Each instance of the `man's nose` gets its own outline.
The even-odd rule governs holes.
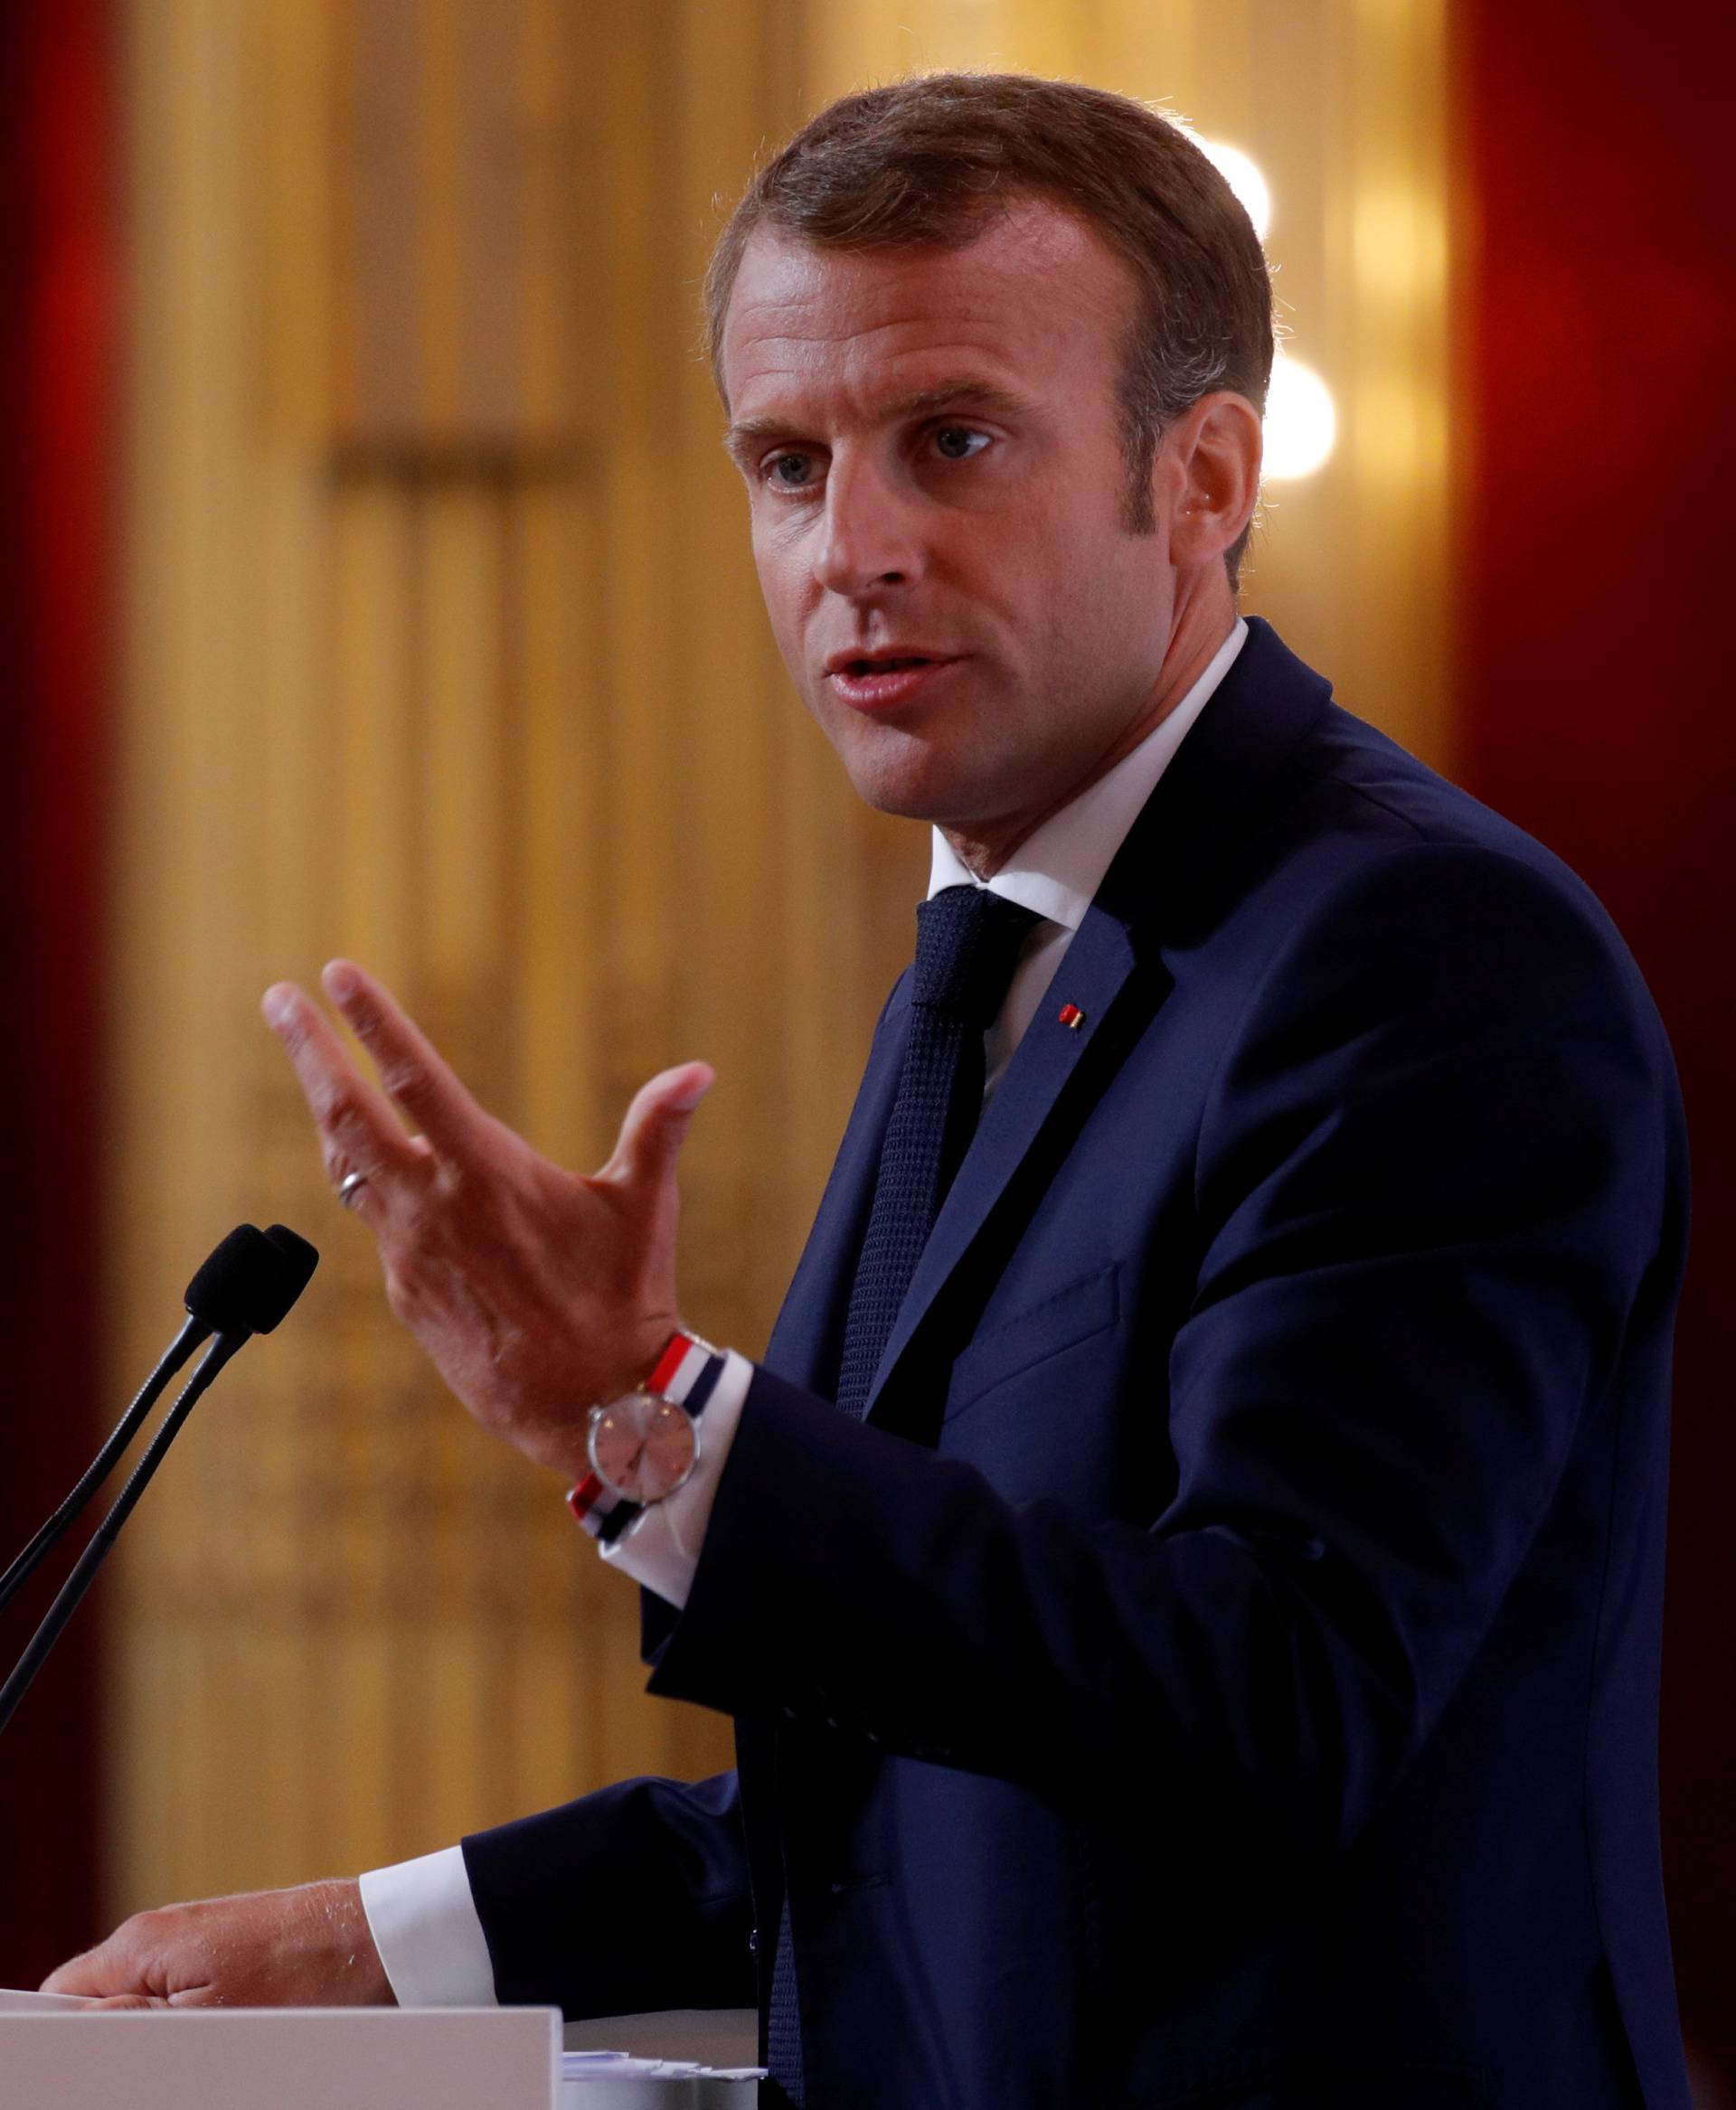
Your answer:
[[[922,568],[921,544],[904,495],[871,461],[834,458],[828,474],[820,543],[815,558],[815,578],[825,589],[851,598],[912,582]]]

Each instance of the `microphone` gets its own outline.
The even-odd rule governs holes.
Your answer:
[[[226,1236],[198,1267],[184,1295],[188,1319],[71,1493],[0,1578],[0,1611],[4,1609],[87,1506],[169,1384],[200,1344],[212,1333],[271,1331],[310,1276],[318,1258],[313,1248],[283,1225],[263,1232],[245,1223]],[[271,1317],[269,1301],[261,1304],[262,1286],[292,1279],[296,1267],[306,1267],[287,1303]]]
[[[0,1692],[0,1730],[4,1730],[198,1399],[253,1333],[270,1333],[293,1306],[318,1264],[317,1250],[288,1227],[274,1224],[265,1232],[243,1224],[221,1242],[196,1273],[186,1293],[189,1319],[79,1485],[4,1578],[3,1605],[84,1506],[168,1382],[200,1342],[215,1333],[211,1347],[162,1423],[117,1500],[96,1531]]]
[[[274,1224],[262,1232],[244,1223],[222,1239],[196,1272],[185,1293],[186,1308],[212,1332],[222,1334],[267,1333],[274,1330],[297,1299],[318,1264],[317,1250],[287,1226]]]

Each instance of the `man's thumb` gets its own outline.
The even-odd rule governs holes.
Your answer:
[[[609,1170],[635,1182],[665,1175],[674,1164],[695,1109],[712,1085],[715,1073],[703,1062],[689,1062],[660,1073],[641,1088],[628,1108]]]

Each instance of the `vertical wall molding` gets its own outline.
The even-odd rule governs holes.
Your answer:
[[[189,1428],[125,1549],[116,1640],[115,1906],[368,1866],[643,1768],[698,1774],[729,1762],[725,1722],[644,1697],[636,1601],[575,1533],[551,1478],[475,1430],[386,1312],[370,1240],[327,1192],[297,1092],[256,1010],[264,985],[350,953],[393,983],[485,1102],[565,1163],[598,1163],[637,1084],[665,1063],[703,1051],[721,1080],[690,1144],[684,1302],[712,1333],[758,1349],[807,1226],[910,909],[904,883],[892,906],[850,794],[786,694],[764,627],[692,306],[721,193],[796,113],[791,16],[761,0],[573,8],[561,0],[135,0],[127,13],[132,335],[113,1092],[118,1151],[109,1241],[125,1305],[116,1371],[147,1356],[196,1255],[237,1218],[294,1222],[324,1247],[325,1265],[292,1324],[252,1350]],[[816,907],[848,928],[829,975],[825,1027],[767,1036],[813,977]]]

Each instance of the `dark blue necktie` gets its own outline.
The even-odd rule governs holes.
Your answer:
[[[880,1160],[872,1210],[851,1294],[838,1386],[839,1407],[859,1418],[928,1237],[977,1123],[986,1081],[984,1036],[1002,1008],[1023,942],[1040,919],[1033,911],[980,888],[958,884],[941,890],[919,907],[910,1035]],[[769,2070],[797,2110],[805,2104],[796,1978],[787,1895],[777,1936],[767,2019]]]
[[[1000,1012],[1023,942],[1039,919],[1033,912],[982,888],[958,884],[936,894],[918,909],[918,948],[912,972],[910,1035],[882,1148],[872,1210],[851,1293],[837,1391],[839,1406],[859,1418],[863,1413],[873,1381],[936,1217],[977,1123],[985,1084],[984,1035]]]

